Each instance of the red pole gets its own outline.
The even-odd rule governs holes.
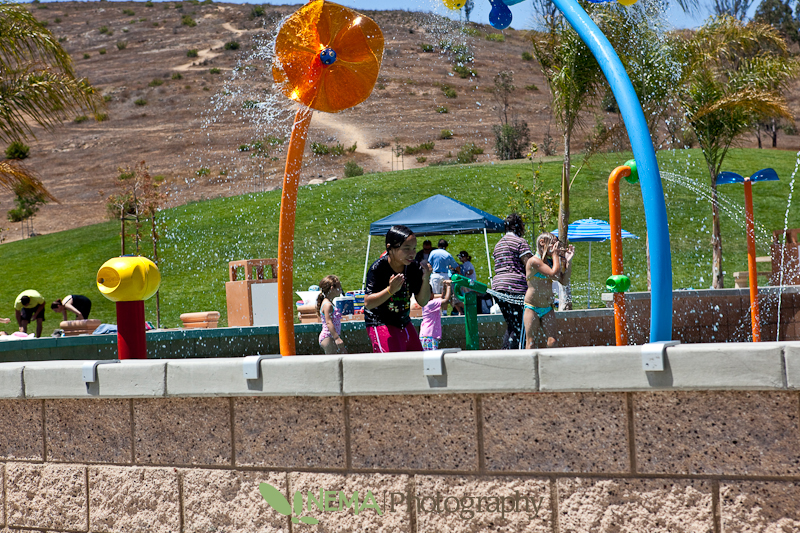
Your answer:
[[[749,284],[751,316],[751,321],[753,337],[753,342],[761,342],[760,308],[758,297],[758,288],[754,223],[752,193],[752,183],[749,178],[745,178],[744,183],[746,222],[746,229],[748,264]]]
[[[145,328],[145,308],[143,299],[138,301],[120,301],[116,302],[118,336],[118,351],[119,359],[145,359],[147,355]]]
[[[608,183],[609,205],[609,218],[611,242],[612,275],[624,275],[623,264],[623,254],[621,230],[621,217],[619,184],[621,179],[631,175],[631,168],[627,166],[621,166],[614,169],[609,177]],[[624,293],[614,293],[615,325],[616,346],[624,346],[628,344],[628,339],[626,313],[626,306]]]
[[[310,108],[301,107],[296,115],[288,147],[281,201],[278,250],[278,272],[277,276],[279,316],[279,342],[281,356],[296,355],[294,328],[293,257],[297,195],[301,165],[308,130],[313,112]]]

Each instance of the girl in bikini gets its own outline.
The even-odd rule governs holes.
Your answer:
[[[570,246],[566,248],[561,247],[557,237],[551,233],[542,233],[536,240],[536,254],[526,262],[526,276],[528,288],[524,300],[524,309],[523,322],[525,327],[526,343],[526,349],[534,349],[534,340],[541,329],[547,338],[547,348],[556,347],[556,332],[553,301],[552,281],[562,281],[574,254],[574,247]],[[562,270],[562,258],[567,269]]]

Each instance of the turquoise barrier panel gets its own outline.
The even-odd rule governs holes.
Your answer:
[[[651,317],[650,342],[672,339],[672,283],[671,256],[665,200],[653,144],[640,103],[624,67],[607,38],[575,0],[552,0],[594,55],[607,79],[615,97],[625,124],[634,154],[641,185],[651,260]]]

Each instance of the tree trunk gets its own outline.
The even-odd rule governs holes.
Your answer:
[[[153,247],[153,260],[157,267],[159,262],[157,252],[157,244],[158,236],[156,230],[156,218],[154,213],[151,219],[152,223],[151,230],[151,235]],[[161,330],[160,302],[160,291],[156,291],[156,311],[157,313],[156,320],[157,318],[156,327]]]
[[[646,247],[646,259],[647,281],[647,292],[651,291],[651,270],[650,266],[651,264],[650,259],[649,240],[649,236],[646,231],[645,235],[646,235],[645,245]]]
[[[712,193],[712,286],[715,290],[724,288],[724,278],[722,270],[722,253],[721,234],[719,210],[717,195],[716,176],[716,172],[712,169],[711,173],[712,175],[711,185]]]
[[[123,212],[121,216],[121,256],[125,256],[125,220],[124,209],[123,207]]]
[[[570,212],[569,201],[569,194],[571,162],[570,143],[570,131],[564,133],[564,157],[562,169],[561,194],[560,198],[559,209],[558,229],[560,241],[566,245],[568,242],[568,228]]]
[[[761,134],[762,130],[761,128],[761,124],[758,124],[756,128],[756,132],[758,147],[758,149],[762,149],[762,143]]]
[[[567,129],[564,135],[564,161],[562,169],[561,197],[559,207],[559,219],[558,223],[559,239],[565,246],[568,244],[568,230],[570,211],[569,205],[570,183],[571,161],[570,143],[571,131]],[[572,310],[571,289],[567,279],[567,285],[563,286],[563,291],[559,290],[559,311]]]
[[[778,130],[775,118],[771,119],[771,130],[772,144],[772,148],[776,148],[777,146],[777,132]]]

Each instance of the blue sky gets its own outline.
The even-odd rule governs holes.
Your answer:
[[[338,3],[356,9],[364,10],[399,9],[434,12],[445,15],[451,12],[443,6],[440,0],[333,0]],[[666,16],[676,28],[692,28],[702,25],[711,12],[706,9],[701,9],[699,14],[687,15],[674,2],[672,2]],[[511,7],[514,20],[512,27],[519,29],[527,29],[531,27],[532,11],[530,2],[526,1]],[[471,20],[488,24],[488,17],[490,5],[488,0],[475,0],[475,8],[471,16]],[[275,5],[297,4],[304,3],[300,0],[272,0],[267,3]],[[757,0],[749,12],[750,16],[754,13]],[[257,3],[257,0],[250,0],[251,3]]]

